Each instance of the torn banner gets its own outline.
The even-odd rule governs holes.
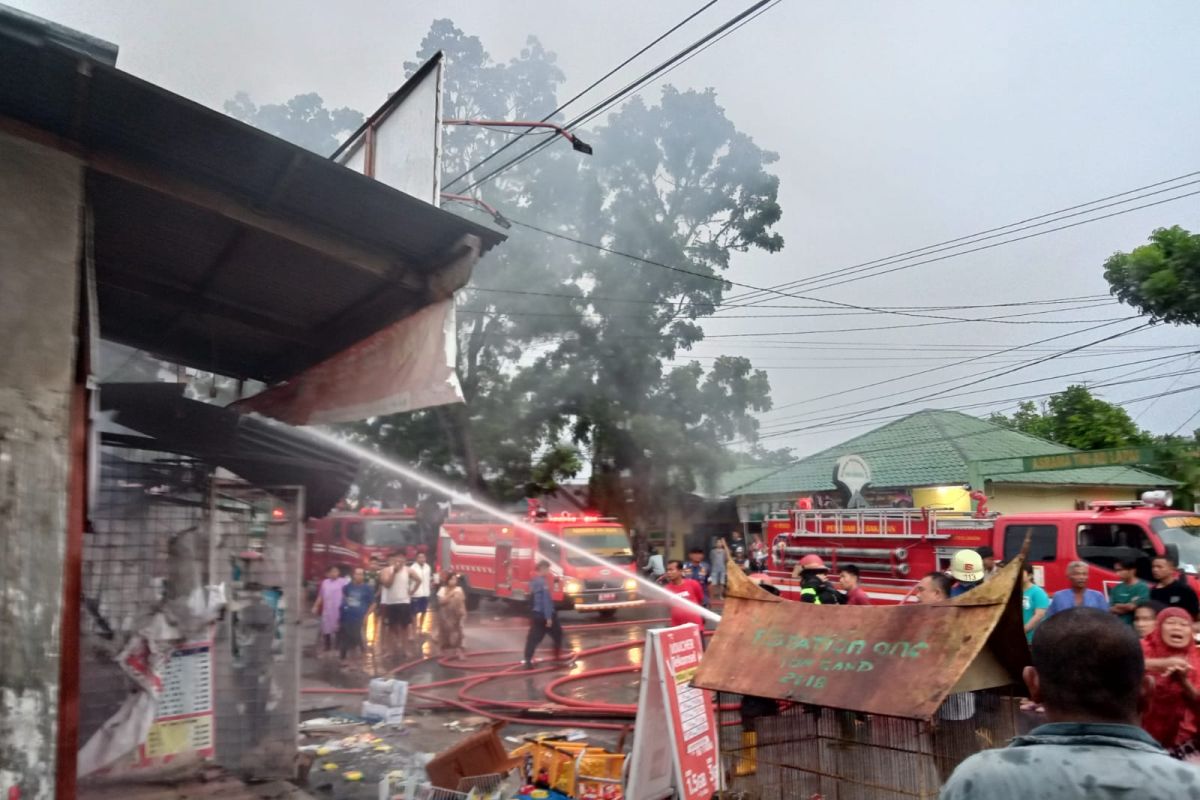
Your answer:
[[[357,343],[286,382],[234,404],[236,410],[258,412],[294,425],[324,424],[353,421],[464,401],[456,370],[456,321],[453,297],[428,306]]]

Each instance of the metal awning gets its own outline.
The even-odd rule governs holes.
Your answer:
[[[305,516],[318,518],[327,514],[346,493],[358,474],[359,459],[335,447],[318,441],[303,432],[278,423],[273,423],[210,404],[183,397],[184,384],[150,383],[103,384],[100,393],[101,410],[112,413],[112,421],[147,438],[133,437],[126,434],[102,434],[102,442],[182,454],[228,470],[257,486],[305,486]]]
[[[51,30],[0,25],[0,131],[77,155],[87,167],[86,188],[102,336],[179,363],[230,376],[274,382],[290,377],[419,309],[448,297],[469,279],[473,258],[505,239],[501,233],[442,210],[63,45]]]
[[[702,688],[772,698],[865,713],[929,720],[949,694],[1017,684],[1029,659],[1022,622],[1020,574],[1024,559],[1018,556],[982,586],[947,603],[882,606],[834,606],[807,604],[778,598],[758,587],[733,564],[729,565],[728,587],[721,621],[692,682]]]

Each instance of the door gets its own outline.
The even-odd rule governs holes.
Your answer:
[[[496,594],[503,597],[512,595],[512,543],[508,542],[496,543],[495,552],[495,558]]]

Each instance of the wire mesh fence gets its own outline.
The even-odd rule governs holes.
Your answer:
[[[821,707],[795,705],[776,712],[774,704],[743,703],[740,695],[722,694],[720,702],[738,709],[721,712],[722,752],[729,796],[757,800],[820,797],[824,800],[899,800],[903,798],[936,798],[943,782],[963,759],[977,751],[1001,745],[1017,733],[1018,701],[1003,691],[985,691],[953,696],[933,722],[862,714]]]
[[[300,579],[303,497],[299,488],[259,489],[237,480],[217,479],[211,466],[168,453],[107,445],[102,448],[98,488],[82,562],[81,690],[80,707],[81,774],[88,780],[115,778],[130,772],[175,771],[209,759],[254,779],[294,775],[298,718]]]

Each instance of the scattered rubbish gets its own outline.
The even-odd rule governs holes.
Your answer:
[[[319,717],[301,722],[298,729],[302,732],[309,733],[331,730],[341,729],[355,725],[362,724],[363,719],[342,715],[326,717]]]
[[[351,770],[343,773],[343,776],[347,781],[356,782],[363,780],[363,773],[358,770]]]
[[[327,762],[322,765],[322,768],[326,771],[334,771],[338,769],[338,764],[331,762]]]
[[[621,800],[623,793],[621,787],[621,777],[625,756],[579,742],[543,739],[525,743],[509,754],[521,763],[520,770],[525,787],[520,796],[537,797],[535,791],[549,792],[546,797],[576,798],[580,800]]]
[[[369,682],[367,699],[362,702],[362,716],[369,721],[398,726],[403,725],[408,689],[408,682],[392,679],[374,679]]]
[[[521,762],[509,756],[497,732],[504,727],[504,722],[497,722],[480,731],[471,734],[455,745],[432,758],[425,767],[430,783],[437,788],[454,790],[463,778],[491,774],[505,774]]]

